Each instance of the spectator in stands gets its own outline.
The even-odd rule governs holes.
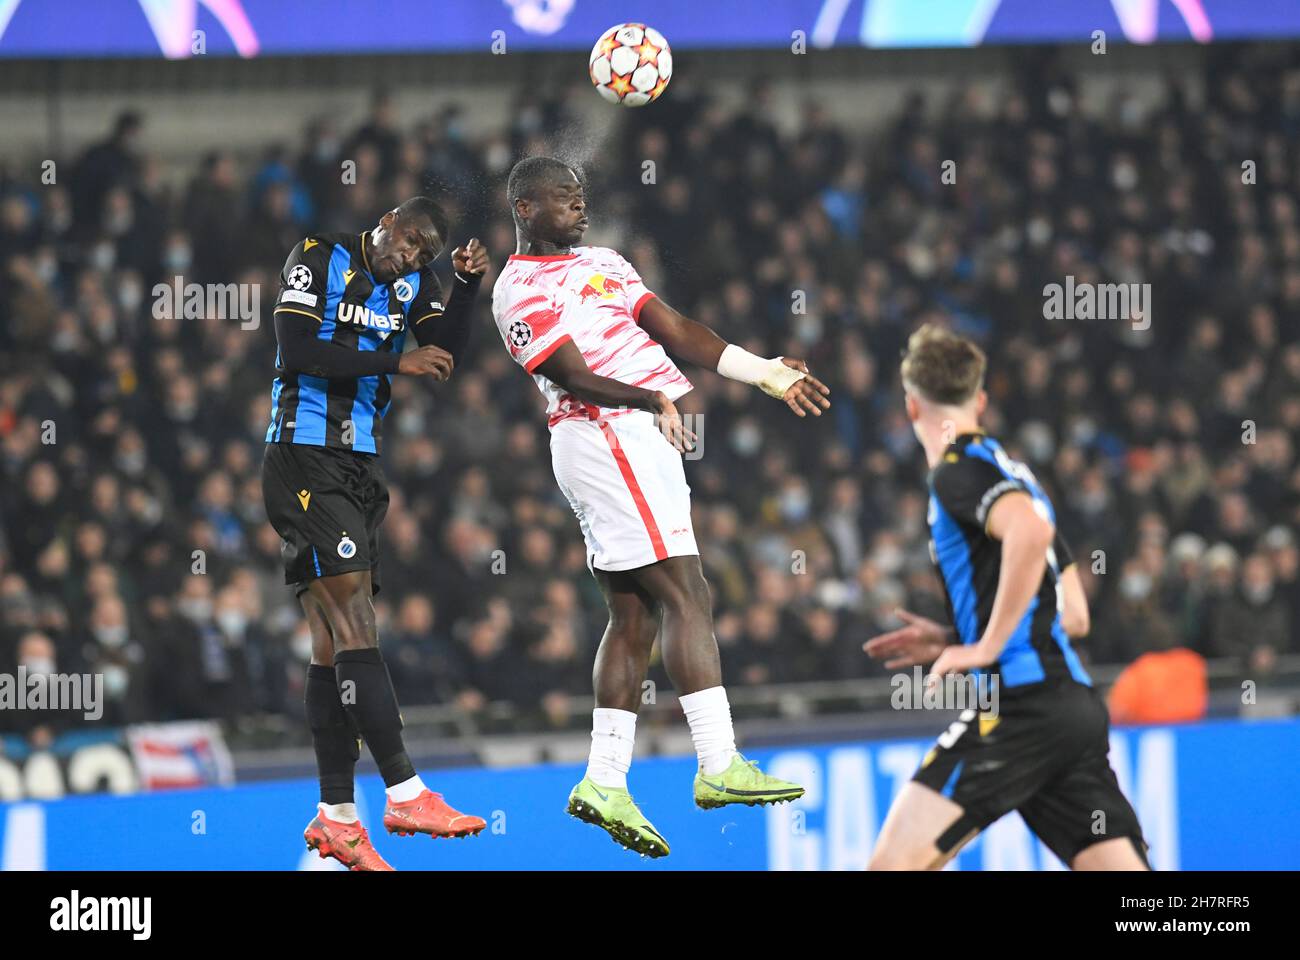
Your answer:
[[[1300,348],[1300,146],[1276,133],[1269,105],[1300,76],[1225,54],[1200,110],[1156,99],[1138,128],[1077,98],[1050,107],[1032,75],[1000,102],[965,91],[929,108],[919,93],[870,138],[814,106],[783,131],[763,83],[739,111],[683,88],[638,119],[638,135],[610,139],[618,151],[583,171],[609,211],[591,238],[627,251],[652,288],[729,339],[766,354],[803,352],[840,398],[830,415],[793,436],[735,385],[699,370],[682,412],[707,414],[703,458],[688,463],[697,531],[730,684],[832,679],[874,672],[855,644],[891,624],[895,606],[943,617],[924,541],[925,500],[912,491],[922,468],[899,404],[894,358],[915,324],[940,318],[982,339],[991,356],[987,424],[1048,488],[1085,579],[1097,629],[1081,649],[1095,665],[1190,649],[1251,676],[1299,650]],[[125,113],[57,185],[4,181],[0,207],[0,665],[16,665],[24,638],[39,632],[62,666],[99,665],[117,696],[113,722],[301,711],[301,669],[311,645],[277,569],[279,545],[253,494],[269,405],[273,330],[185,312],[150,295],[156,282],[258,283],[266,318],[288,246],[309,230],[356,230],[426,182],[456,210],[457,232],[489,238],[498,265],[513,243],[500,180],[516,154],[553,150],[548,135],[579,123],[565,95],[524,91],[508,129],[472,136],[462,107],[408,122],[382,94],[359,123],[307,118],[249,158],[214,148],[192,163],[149,153],[140,142],[144,118]],[[404,702],[453,703],[483,720],[489,701],[510,701],[520,725],[555,726],[585,680],[604,615],[569,511],[550,478],[539,399],[496,342],[483,302],[477,339],[451,383],[431,389],[398,381],[386,464],[393,499],[382,541],[381,609]],[[1151,282],[1153,322],[1045,320],[1041,290],[1070,274],[1079,282]],[[1249,187],[1222,173],[1225,129],[1241,142],[1271,143],[1269,175]],[[639,181],[642,159],[655,158],[663,178],[654,190]],[[939,180],[939,157],[957,161],[959,185]],[[355,160],[356,184],[340,183],[340,160]]]

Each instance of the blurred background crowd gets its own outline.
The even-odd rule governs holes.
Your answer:
[[[383,532],[383,590],[376,599],[382,643],[402,704],[456,704],[471,717],[496,700],[515,704],[519,729],[563,725],[573,697],[589,694],[591,662],[607,618],[573,516],[553,483],[541,395],[506,354],[490,315],[489,287],[515,242],[504,198],[504,175],[519,156],[548,151],[582,166],[594,225],[587,242],[618,247],[668,303],[758,354],[802,356],[833,391],[829,415],[801,421],[758,391],[693,368],[683,412],[701,414],[702,456],[686,465],[727,684],[733,687],[880,676],[860,644],[898,622],[898,606],[943,619],[943,603],[926,545],[925,463],[904,414],[896,366],[909,331],[936,319],[978,338],[990,356],[988,429],[1031,466],[1052,496],[1092,600],[1092,634],[1079,644],[1087,662],[1125,664],[1144,654],[1182,647],[1256,678],[1300,647],[1300,459],[1300,73],[1224,62],[1198,104],[1173,80],[1153,113],[1124,99],[1087,111],[1072,79],[1043,59],[996,99],[975,88],[911,102],[871,133],[834,123],[812,102],[793,132],[769,120],[770,90],[759,83],[739,108],[681,86],[594,149],[569,104],[591,90],[520,94],[509,130],[471,137],[459,108],[407,119],[380,93],[359,126],[322,116],[251,157],[214,151],[178,180],[149,149],[149,114],[121,114],[99,142],[60,163],[56,184],[0,168],[0,671],[103,673],[109,722],[298,713],[310,643],[262,507],[260,468],[276,348],[269,312],[288,250],[310,232],[366,230],[401,199],[428,193],[451,210],[454,244],[479,235],[495,260],[477,306],[471,352],[446,385],[395,378],[383,460],[393,500]],[[1045,318],[1044,286],[1082,282],[1151,284],[1147,317],[1092,320]],[[256,330],[209,313],[185,317],[152,293],[179,274],[187,282],[260,284],[262,309]],[[356,183],[341,183],[342,160],[356,161]]]

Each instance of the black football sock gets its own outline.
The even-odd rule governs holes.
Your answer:
[[[378,766],[386,786],[390,787],[417,775],[405,751],[401,735],[402,723],[389,672],[378,648],[339,651],[335,657],[335,671],[342,705],[355,724]]]
[[[308,666],[305,690],[306,713],[313,740],[317,760],[321,799],[326,804],[354,803],[354,784],[355,766],[360,754],[358,735],[340,700],[335,668],[314,664]]]

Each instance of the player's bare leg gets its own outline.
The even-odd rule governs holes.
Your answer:
[[[669,854],[669,845],[635,805],[628,791],[626,777],[633,753],[636,717],[653,644],[659,628],[659,607],[628,573],[593,571],[609,608],[610,619],[596,655],[593,677],[596,705],[593,715],[592,745],[586,775],[570,794],[567,810],[571,815],[604,828],[617,843],[646,856],[657,857]]]
[[[317,851],[322,858],[333,857],[354,871],[385,871],[393,869],[375,850],[358,816],[354,800],[354,777],[360,742],[340,699],[334,665],[334,639],[322,609],[310,593],[303,592],[300,599],[312,638],[312,654],[305,690],[306,710],[316,755],[321,791],[317,814],[303,833],[308,848]]]
[[[654,641],[660,628],[660,609],[652,597],[628,573],[594,570],[595,577],[606,600],[610,618],[596,655],[592,678],[597,707],[637,713]]]
[[[733,804],[757,805],[793,801],[804,794],[801,786],[766,775],[737,751],[730,709],[721,675],[720,655],[713,629],[710,592],[697,555],[675,556],[628,572],[662,610],[661,641],[665,667],[675,687],[681,692],[679,699],[688,722],[699,762],[694,788],[696,804],[707,809]]]
[[[938,841],[964,813],[961,806],[926,785],[911,780],[903,786],[890,809],[879,835],[867,868],[871,870],[939,870],[979,831],[971,830],[967,836],[959,838],[947,853],[939,851]]]
[[[1144,856],[1140,854],[1133,840],[1127,837],[1117,837],[1088,846],[1078,853],[1070,862],[1071,869],[1081,871],[1146,871],[1151,869]]]
[[[463,837],[481,832],[487,826],[483,818],[459,813],[444,802],[441,795],[429,790],[415,771],[406,752],[401,735],[402,723],[388,670],[379,651],[370,572],[365,570],[318,578],[310,582],[308,590],[327,624],[334,643],[334,668],[342,706],[376,761],[386,786],[387,800],[383,826],[391,833],[406,835],[423,833],[436,837]]]
[[[710,591],[703,574],[698,556],[677,556],[627,572],[662,609],[662,650],[666,671],[681,695],[687,695],[722,686],[720,657],[713,629]]]

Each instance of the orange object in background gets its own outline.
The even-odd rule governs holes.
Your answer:
[[[1189,722],[1203,719],[1207,711],[1208,693],[1207,671],[1204,658],[1186,647],[1143,654],[1122,672],[1108,694],[1108,704],[1113,722],[1119,724],[1150,724]]]

